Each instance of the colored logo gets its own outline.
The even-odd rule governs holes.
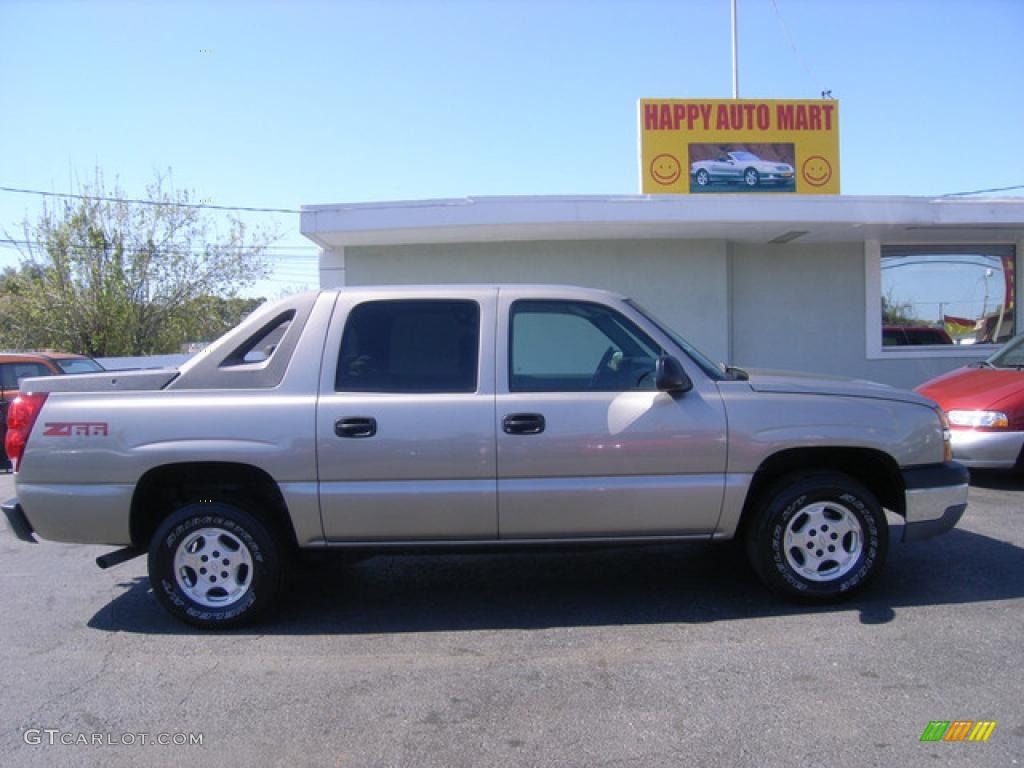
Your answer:
[[[660,154],[653,159],[650,168],[651,175],[655,182],[666,187],[678,181],[681,176],[681,166],[679,160],[674,156],[670,154]]]
[[[55,437],[104,437],[109,436],[109,423],[101,422],[47,422],[42,436]]]
[[[984,742],[988,740],[997,725],[997,721],[931,721],[925,729],[920,739],[921,742],[954,741],[971,741]]]
[[[803,164],[801,170],[802,176],[805,181],[812,186],[818,187],[823,186],[829,182],[832,176],[832,167],[828,160],[820,155],[815,155],[808,158]]]

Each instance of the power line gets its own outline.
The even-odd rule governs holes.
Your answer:
[[[1013,185],[1015,186],[1010,186],[998,188],[984,189],[965,192],[961,192],[949,193],[938,196],[941,198],[964,196],[997,192],[1010,191],[1024,189],[1024,185]]]
[[[318,246],[311,245],[307,246],[270,245],[264,247],[263,250],[284,251],[298,251],[307,252],[320,250]],[[0,238],[0,245],[33,245],[43,247],[47,245],[44,241],[10,238]],[[228,249],[235,250],[250,250],[254,247],[243,245],[217,245],[218,248],[222,250]],[[78,247],[99,248],[101,246],[81,245],[76,245],[73,247]],[[180,251],[184,249],[179,248],[175,251]],[[310,258],[314,255],[310,253]],[[303,255],[300,253],[295,256]],[[194,251],[198,249],[193,248]]]
[[[299,261],[314,261],[319,259],[319,249],[315,246],[266,246],[261,249],[243,245],[225,246],[213,245],[215,250],[235,250],[246,251],[261,250],[264,254],[279,259]],[[45,249],[48,245],[41,241],[5,238],[0,238],[0,247],[17,250],[33,247]],[[154,249],[154,253],[194,254],[199,255],[206,253],[206,249],[200,248],[182,248],[171,247]],[[106,246],[70,243],[67,247],[80,251],[100,251],[105,252],[111,250],[113,246]],[[129,247],[123,247],[123,251],[129,253],[146,253],[151,252],[149,248]],[[296,253],[290,251],[305,251]]]
[[[769,0],[772,6],[780,26],[794,54],[800,62],[809,77],[820,85],[821,81],[797,47],[795,41],[786,24],[776,0]],[[821,88],[822,98],[831,98],[831,91]]]
[[[201,209],[254,212],[281,213],[301,213],[300,209],[291,209],[217,205],[206,203],[187,203],[172,201],[158,201],[138,199],[119,198],[65,193],[55,193],[36,190],[0,186],[0,191],[12,193],[31,194],[47,197],[76,199],[158,206],[170,206]]]

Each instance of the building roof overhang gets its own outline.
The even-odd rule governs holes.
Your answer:
[[[800,195],[763,193],[749,194],[479,197],[452,199],[302,206],[301,233],[324,248],[402,244],[558,240],[644,239],[724,240],[751,244],[849,242],[875,240],[896,243],[1018,242],[1024,240],[1024,198],[994,198]]]

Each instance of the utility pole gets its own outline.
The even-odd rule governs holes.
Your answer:
[[[739,99],[738,68],[738,49],[737,26],[737,0],[731,0],[731,22],[732,44],[732,99]]]

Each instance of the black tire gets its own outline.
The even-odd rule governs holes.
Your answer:
[[[229,628],[253,621],[272,606],[281,587],[282,565],[282,550],[263,524],[247,511],[233,504],[213,501],[187,503],[168,516],[160,526],[150,543],[148,565],[150,582],[156,596],[165,609],[181,621],[205,629]]]
[[[743,178],[744,184],[749,187],[757,187],[760,181],[759,174],[755,168],[749,168],[744,171]]]
[[[699,169],[695,175],[695,181],[697,185],[702,187],[709,186],[711,182],[710,176],[707,170],[703,169]]]
[[[852,595],[867,585],[883,567],[887,555],[889,531],[884,512],[874,495],[859,482],[842,473],[821,471],[788,476],[768,490],[746,531],[746,546],[749,559],[759,577],[771,590],[788,599],[814,603],[836,602]]]

